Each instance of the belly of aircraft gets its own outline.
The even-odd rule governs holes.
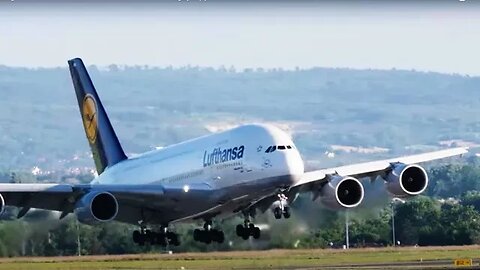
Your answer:
[[[280,188],[290,186],[295,180],[293,176],[288,175],[265,178],[247,182],[241,182],[238,184],[213,190],[204,197],[185,197],[181,200],[164,200],[160,199],[143,205],[149,205],[148,207],[138,208],[131,206],[122,207],[121,202],[117,220],[133,224],[137,224],[141,220],[148,224],[155,225],[162,225],[180,222],[193,222],[198,220],[211,219],[222,219],[236,214],[243,209],[260,198],[272,195]]]

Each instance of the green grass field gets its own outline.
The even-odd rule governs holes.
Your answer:
[[[480,246],[465,246],[463,247],[431,247],[409,248],[376,248],[341,250],[285,250],[226,252],[171,254],[153,254],[106,256],[58,257],[22,258],[6,258],[0,260],[0,269],[14,270],[19,269],[87,269],[91,270],[104,269],[251,269],[255,268],[266,269],[290,269],[312,267],[326,267],[337,268],[361,267],[361,265],[368,265],[368,269],[385,269],[385,264],[397,265],[398,269],[430,268],[435,269],[453,267],[453,259],[464,258],[473,259],[474,265],[478,267],[480,260]],[[402,263],[412,263],[411,267]]]

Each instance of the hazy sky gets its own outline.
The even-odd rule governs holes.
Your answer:
[[[93,1],[74,4],[63,4],[59,1],[44,1],[0,0],[0,64],[18,66],[65,66],[67,59],[78,56],[83,58],[87,64],[107,65],[112,63],[123,64],[145,64],[157,66],[178,66],[191,65],[210,66],[261,67],[306,68],[314,66],[388,69],[392,68],[424,70],[475,75],[480,75],[480,0],[454,1],[405,1],[403,5],[382,1],[363,1],[335,3],[322,1],[293,1],[291,5],[284,1],[248,2],[218,1],[165,1],[161,4],[154,4],[148,1],[129,3],[125,1],[109,1],[105,4],[97,4]]]

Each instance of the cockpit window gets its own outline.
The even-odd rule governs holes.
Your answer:
[[[275,151],[276,150],[276,146],[269,146],[265,152],[266,153],[270,153]]]
[[[280,145],[276,146],[269,146],[265,151],[265,153],[271,153],[277,150],[282,150],[293,149],[293,146],[289,145]]]

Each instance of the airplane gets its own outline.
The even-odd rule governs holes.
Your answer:
[[[290,136],[273,125],[257,124],[242,125],[232,129],[193,139],[132,157],[127,157],[122,147],[83,62],[79,57],[68,61],[69,68],[86,136],[90,146],[98,175],[88,184],[36,183],[10,183],[0,184],[0,205],[2,213],[6,206],[21,207],[16,218],[21,218],[32,208],[60,211],[60,219],[73,212],[80,223],[92,225],[113,221],[138,225],[139,229],[132,231],[133,242],[139,245],[180,245],[179,238],[173,228],[175,224],[189,222],[202,222],[204,226],[193,231],[193,240],[208,244],[214,242],[221,243],[225,241],[224,232],[213,222],[237,215],[243,215],[244,222],[236,226],[236,235],[246,240],[250,238],[258,239],[261,235],[260,228],[252,223],[258,211],[264,212],[271,210],[276,219],[289,218],[291,214],[290,206],[299,193],[312,193],[313,199],[332,209],[341,210],[359,206],[364,198],[364,187],[359,179],[368,178],[372,179],[383,178],[387,190],[396,197],[407,197],[421,194],[427,187],[429,180],[426,171],[418,163],[460,155],[467,153],[467,148],[452,148],[433,152],[305,172],[302,157]]]

